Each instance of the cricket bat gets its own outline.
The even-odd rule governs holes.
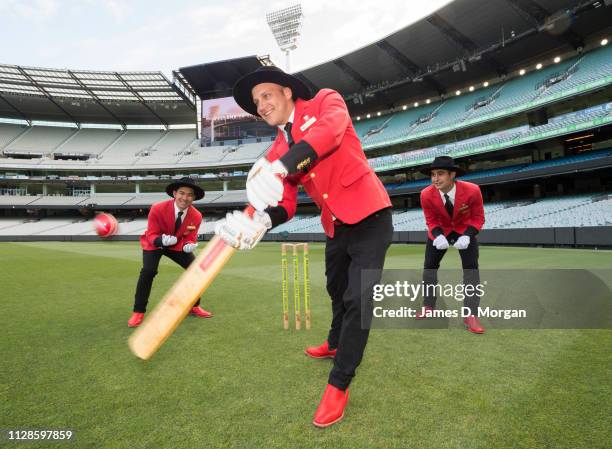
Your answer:
[[[144,360],[149,360],[174,331],[189,312],[199,297],[210,285],[237,249],[226,244],[224,240],[215,235],[192,263],[165,295],[162,300],[128,339],[128,344],[133,354]],[[254,210],[250,205],[243,212],[249,215],[253,214]]]

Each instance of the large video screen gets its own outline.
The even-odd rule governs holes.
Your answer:
[[[254,117],[246,112],[234,101],[233,97],[222,97],[224,98],[211,99],[202,101],[202,131],[201,135],[202,145],[213,145],[218,142],[256,139],[260,137],[272,136],[276,131],[270,127],[258,117]]]

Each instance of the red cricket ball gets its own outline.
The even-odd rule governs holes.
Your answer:
[[[116,219],[112,214],[106,213],[100,213],[95,217],[94,222],[94,227],[96,234],[102,238],[107,238],[112,236],[116,234],[118,230],[118,223]]]

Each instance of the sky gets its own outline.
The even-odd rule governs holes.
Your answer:
[[[295,1],[224,0],[216,2],[204,0],[0,0],[0,63],[28,66],[92,70],[127,71],[151,70],[164,72],[170,79],[172,70],[187,66],[253,55],[269,55],[276,65],[285,69],[285,59],[266,23],[266,13],[294,5]],[[340,1],[307,0],[302,3],[304,17],[298,47],[291,55],[291,72],[302,70],[340,56],[375,41],[424,17],[446,4],[450,0],[366,0]]]

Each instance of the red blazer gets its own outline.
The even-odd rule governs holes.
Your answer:
[[[177,244],[167,249],[174,251],[182,251],[183,246],[187,243],[196,243],[197,239],[198,231],[202,221],[202,214],[194,207],[190,206],[177,233],[174,233],[175,218],[174,211],[174,199],[170,199],[165,201],[153,204],[149,212],[147,228],[140,238],[140,242],[143,250],[154,250],[160,248],[155,245],[154,241],[163,234],[170,235],[176,235],[177,239]]]
[[[296,212],[298,185],[302,185],[321,211],[321,222],[326,234],[331,238],[334,234],[333,216],[347,224],[355,224],[378,210],[391,206],[391,201],[382,183],[369,165],[351,121],[345,102],[336,91],[329,89],[322,89],[310,100],[297,99],[295,103],[294,120],[292,128],[292,137],[296,143],[305,140],[317,154],[317,158],[309,167],[308,172],[291,175],[284,179],[284,194],[280,205],[287,211],[288,219],[292,218]],[[272,162],[278,159],[288,151],[288,144],[281,130],[265,157]]]
[[[421,191],[421,206],[423,210],[428,230],[428,237],[433,240],[435,237],[432,231],[436,228],[441,228],[444,235],[448,236],[453,230],[462,236],[470,226],[476,229],[476,233],[481,230],[485,220],[482,195],[479,186],[470,182],[460,181],[455,181],[456,188],[453,217],[451,218],[446,210],[438,189],[432,184]],[[468,206],[463,210],[461,210],[463,206]]]

